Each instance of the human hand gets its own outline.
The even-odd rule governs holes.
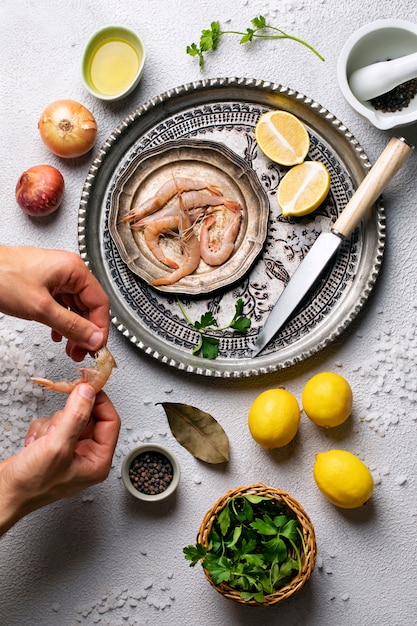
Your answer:
[[[120,427],[120,419],[115,409],[105,393],[101,391],[95,397],[93,388],[88,384],[79,384],[69,396],[64,408],[50,417],[36,420],[30,425],[25,442],[25,448],[0,463],[0,535],[25,515],[54,501],[75,495],[89,486],[105,480],[109,473]]]
[[[77,254],[70,252],[22,246],[0,246],[0,311],[10,315],[43,323],[52,329],[52,339],[60,342],[63,336],[67,338],[66,353],[76,361],[82,361],[87,352],[94,352],[107,343],[109,328],[109,299],[100,284]]]

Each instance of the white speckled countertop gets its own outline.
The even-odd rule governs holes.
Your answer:
[[[188,375],[144,355],[112,327],[110,345],[119,366],[106,387],[122,417],[122,430],[109,480],[72,499],[54,504],[21,521],[0,540],[0,626],[85,626],[100,625],[203,626],[282,624],[289,626],[408,626],[416,620],[415,565],[417,558],[417,487],[416,483],[417,405],[416,263],[415,259],[417,187],[415,155],[400,171],[384,193],[387,228],[386,253],[375,291],[358,318],[338,340],[311,359],[281,372],[248,379],[226,380]],[[54,100],[68,97],[82,102],[94,112],[99,126],[97,150],[123,118],[145,101],[176,86],[210,77],[229,76],[251,77],[285,85],[311,97],[345,123],[373,163],[387,143],[387,135],[357,117],[343,100],[336,81],[337,57],[347,37],[365,23],[388,16],[416,21],[415,2],[306,0],[202,0],[198,2],[170,0],[3,0],[0,9],[0,74],[2,242],[78,250],[77,223],[80,195],[93,155],[68,163],[49,154],[38,137],[37,122],[41,111]],[[182,547],[194,541],[203,514],[222,493],[235,486],[262,481],[288,491],[301,502],[314,522],[318,546],[317,565],[308,585],[288,602],[271,609],[252,609],[222,598],[206,581],[200,568],[190,569],[182,554]],[[298,437],[285,449],[267,453],[251,439],[246,426],[247,411],[258,392],[283,384],[300,399],[303,386],[312,373],[334,369],[347,377],[354,390],[354,411],[348,423],[334,431],[322,432],[303,417]],[[66,376],[71,365],[61,348],[49,341],[49,330],[35,324],[0,316],[0,344],[9,348],[0,352],[0,453],[3,458],[19,448],[31,417],[49,414],[63,402],[54,395],[15,390],[7,383],[10,371],[29,375],[33,369]],[[81,86],[79,68],[83,46],[93,31],[112,22],[128,25],[143,37],[148,54],[144,75],[136,92],[118,104],[106,104],[94,99]],[[152,507],[139,504],[125,491],[119,475],[123,456],[136,442],[144,439],[171,447],[182,465],[182,479],[174,501]],[[335,508],[320,495],[311,476],[315,453],[334,447],[345,447],[367,461],[377,483],[372,501],[363,509],[347,512]],[[231,445],[231,461],[223,470],[197,461],[172,437],[159,403],[167,400],[188,403],[214,414],[227,432]],[[326,58],[325,64],[294,42],[265,43],[244,48],[231,38],[222,42],[216,54],[208,56],[204,74],[185,52],[186,45],[198,39],[201,29],[217,19],[229,27],[244,27],[258,14],[314,45]],[[60,168],[66,180],[65,200],[56,215],[37,223],[21,213],[14,199],[15,183],[24,169],[44,161]]]

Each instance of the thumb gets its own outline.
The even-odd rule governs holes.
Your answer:
[[[44,314],[44,318],[39,320],[47,325],[64,337],[73,341],[81,347],[91,351],[97,351],[104,343],[104,334],[97,326],[82,316],[64,307],[53,299],[48,309]],[[50,321],[53,320],[53,325]]]
[[[88,424],[95,401],[95,392],[92,386],[86,383],[81,383],[76,386],[69,396],[62,412],[57,422],[52,425],[55,431],[54,436],[60,438],[63,443],[75,445],[79,438],[82,432]]]

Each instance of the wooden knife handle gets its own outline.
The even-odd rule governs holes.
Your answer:
[[[389,142],[342,212],[333,225],[333,230],[345,237],[349,237],[355,228],[365,216],[367,211],[374,203],[399,169],[412,153],[415,147],[406,142],[404,138],[392,137]]]

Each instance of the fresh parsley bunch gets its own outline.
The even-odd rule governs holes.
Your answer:
[[[271,497],[248,494],[231,499],[218,515],[209,534],[208,548],[199,543],[185,547],[183,551],[192,568],[200,561],[215,585],[225,582],[231,587],[239,591],[242,599],[246,601],[253,600],[262,604],[265,595],[270,595],[288,583],[302,570],[302,556],[307,551],[299,521]]]

